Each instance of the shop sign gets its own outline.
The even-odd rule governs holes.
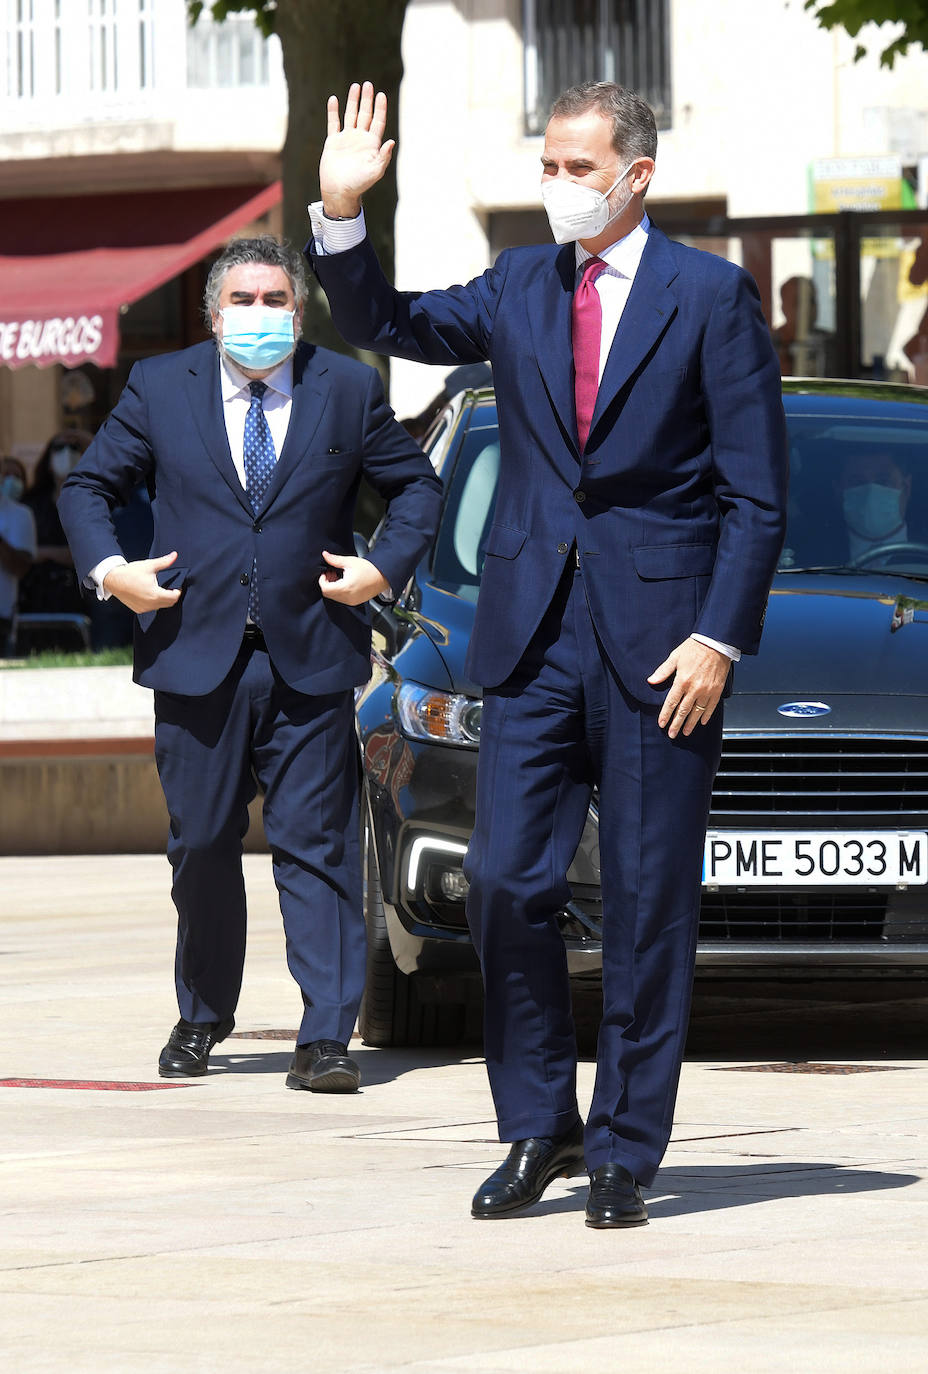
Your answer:
[[[876,156],[872,157],[845,157],[817,159],[811,163],[810,191],[810,209],[815,213],[836,213],[842,211],[872,212],[882,210],[907,208],[913,198],[903,177],[901,159],[896,156]]]
[[[104,317],[98,314],[91,315],[81,314],[57,316],[41,319],[0,320],[0,364],[14,367],[32,364],[41,366],[57,363],[72,367],[92,360],[103,366],[111,365],[109,361],[100,361],[105,338]]]

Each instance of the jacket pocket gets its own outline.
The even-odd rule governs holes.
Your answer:
[[[156,576],[159,585],[165,589],[174,590],[180,589],[185,585],[189,571],[189,568],[172,565],[157,571]]]
[[[656,580],[711,575],[715,564],[716,550],[715,545],[692,543],[642,546],[632,550],[637,575],[644,580]]]
[[[159,586],[169,590],[183,589],[187,580],[189,569],[185,567],[180,568],[174,565],[157,571],[156,578]],[[137,618],[141,631],[146,631],[150,628],[159,612],[172,609],[170,606],[140,613]]]
[[[494,524],[490,530],[485,549],[486,554],[509,559],[515,558],[522,548],[527,537],[527,532],[516,528]]]

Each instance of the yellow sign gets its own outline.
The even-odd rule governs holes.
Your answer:
[[[811,208],[814,213],[833,213],[844,211],[872,212],[882,210],[903,208],[903,184],[901,160],[897,157],[880,157],[834,158],[814,160],[812,164],[810,192]]]

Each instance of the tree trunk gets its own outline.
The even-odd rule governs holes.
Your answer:
[[[401,36],[407,0],[278,0],[274,27],[280,39],[289,96],[289,123],[282,155],[284,236],[301,248],[310,234],[306,205],[319,197],[318,165],[326,135],[325,99],[336,93],[342,110],[350,82],[369,79],[388,96],[388,137],[396,137],[399,89],[402,75]],[[383,180],[365,196],[365,216],[369,235],[388,277],[393,279],[396,185],[395,158]],[[333,328],[324,294],[312,283],[304,315],[304,337],[344,352],[352,352]],[[385,360],[362,354],[369,361],[386,373]]]

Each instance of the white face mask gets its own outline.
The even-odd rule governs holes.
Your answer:
[[[635,193],[630,190],[615,206],[610,206],[609,197],[634,167],[634,161],[620,173],[605,193],[583,184],[560,178],[552,178],[542,183],[541,196],[555,242],[561,244],[577,240],[595,238],[628,207]]]
[[[847,525],[858,536],[871,541],[885,540],[901,528],[904,520],[901,507],[901,491],[897,488],[875,483],[867,483],[845,489],[843,493],[843,511]]]

